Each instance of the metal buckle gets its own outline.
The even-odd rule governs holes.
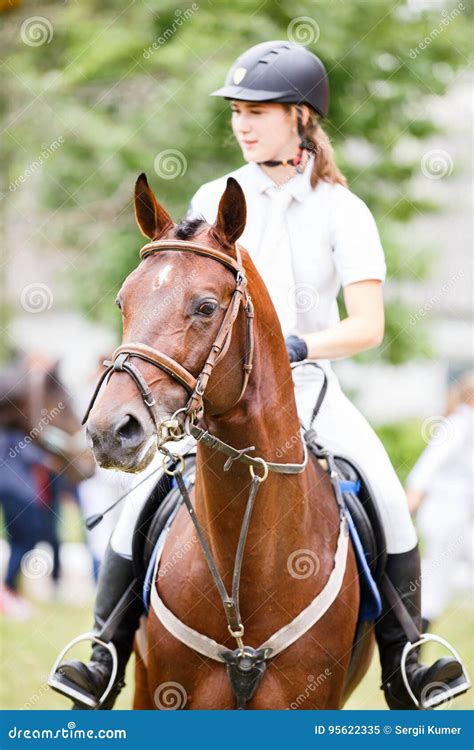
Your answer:
[[[460,693],[465,691],[471,687],[470,679],[459,654],[444,638],[433,634],[426,633],[421,635],[420,639],[412,643],[409,640],[405,645],[402,654],[400,668],[405,687],[408,693],[415,705],[423,710],[428,710],[433,708]],[[434,695],[426,700],[419,701],[414,694],[408,681],[406,670],[406,664],[407,658],[410,652],[420,646],[430,641],[439,643],[445,647],[456,659],[461,664],[465,678],[464,682],[451,688],[447,685],[446,690],[439,694]]]
[[[97,709],[106,699],[110,693],[115,682],[118,669],[118,662],[116,649],[114,643],[104,641],[92,632],[87,632],[76,637],[67,644],[60,653],[52,667],[48,680],[48,685],[59,693],[78,701],[88,706],[93,709]],[[83,641],[90,641],[100,644],[108,650],[112,658],[112,671],[110,679],[106,689],[98,701],[91,700],[80,691],[66,685],[58,680],[55,676],[66,653],[78,643]]]
[[[204,395],[205,390],[203,387],[202,381],[201,381],[200,377],[198,377],[194,391],[194,393],[201,397]]]

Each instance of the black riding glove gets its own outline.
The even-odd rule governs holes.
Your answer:
[[[301,361],[308,357],[308,348],[306,342],[297,336],[295,335],[291,335],[286,338],[285,342],[289,357],[290,363]]]

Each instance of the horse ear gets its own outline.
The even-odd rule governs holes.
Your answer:
[[[142,233],[147,237],[152,240],[156,239],[160,236],[171,226],[173,226],[173,221],[167,212],[162,208],[148,184],[146,176],[143,172],[138,178],[135,185],[134,199],[135,213],[137,223]]]
[[[227,180],[226,188],[220,200],[216,221],[212,228],[214,235],[222,242],[226,245],[232,245],[236,242],[243,232],[245,228],[247,211],[245,197],[239,182],[230,176]]]

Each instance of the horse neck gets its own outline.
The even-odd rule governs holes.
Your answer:
[[[255,349],[252,375],[245,393],[238,404],[221,416],[206,418],[206,426],[210,433],[238,449],[255,446],[251,454],[276,463],[302,463],[303,449],[287,352],[272,305],[266,299],[270,314],[264,315],[264,311],[255,310]],[[195,499],[197,515],[203,522],[216,558],[226,569],[233,561],[251,482],[249,467],[241,462],[236,461],[228,472],[223,472],[224,454],[201,444],[198,450],[198,468],[196,480]],[[301,509],[296,520],[294,514],[288,511],[286,496],[291,496],[292,502],[304,494],[307,480],[306,473],[283,476],[270,472],[267,480],[260,484],[250,526],[246,549],[246,555],[258,544],[258,555],[265,556],[265,547],[272,548],[270,554],[274,560],[279,539],[300,539],[306,520],[307,506]],[[262,293],[259,304],[265,308],[265,297]],[[276,335],[268,336],[269,328],[274,330]]]

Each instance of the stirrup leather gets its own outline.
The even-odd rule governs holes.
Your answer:
[[[98,637],[94,632],[88,632],[78,636],[73,639],[63,648],[52,667],[48,680],[48,685],[55,690],[60,693],[84,704],[93,709],[99,708],[107,698],[111,691],[116,679],[118,668],[118,661],[116,648],[113,642],[107,642]],[[90,641],[99,644],[108,650],[112,659],[112,671],[110,679],[106,688],[98,701],[90,698],[84,693],[77,689],[65,684],[57,679],[56,674],[63,660],[66,653],[78,643],[84,641]]]
[[[402,652],[400,668],[405,687],[410,697],[416,706],[422,710],[430,710],[459,694],[467,691],[471,686],[470,679],[459,654],[444,638],[430,633],[426,633],[421,635],[417,641],[413,642],[407,641]],[[455,658],[461,665],[463,672],[463,681],[452,687],[446,684],[446,689],[439,692],[434,693],[431,697],[423,698],[423,693],[420,702],[415,696],[409,683],[406,668],[407,658],[410,652],[428,642],[437,642],[444,646]],[[435,682],[432,686],[436,686]]]

